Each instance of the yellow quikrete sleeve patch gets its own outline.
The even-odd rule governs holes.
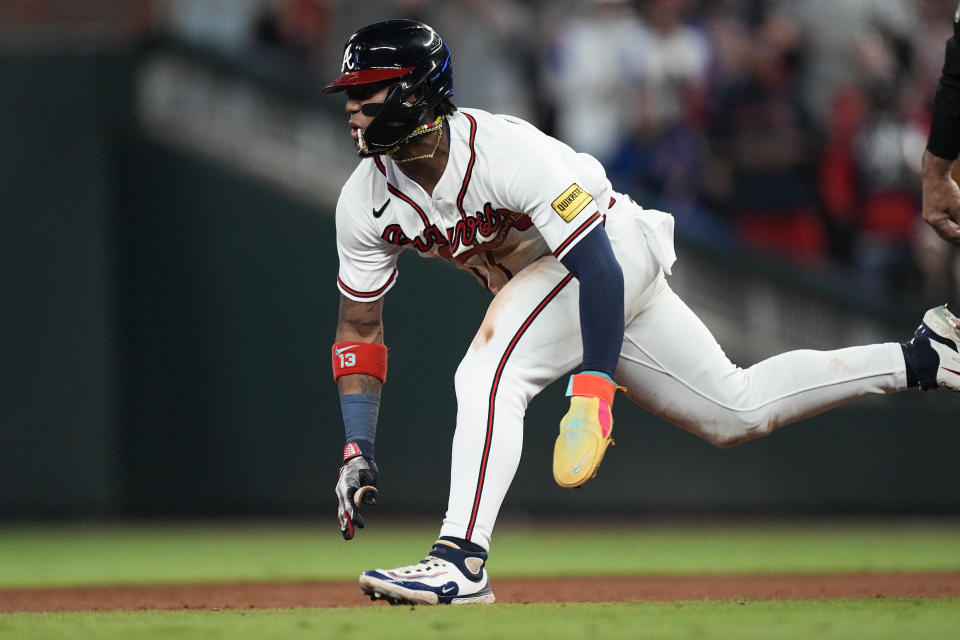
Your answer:
[[[587,206],[593,199],[592,195],[585,191],[575,182],[550,204],[556,212],[565,222],[569,222]]]

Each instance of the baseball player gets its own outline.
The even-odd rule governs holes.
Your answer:
[[[561,421],[554,451],[553,474],[560,487],[578,487],[595,475],[612,437],[614,396],[619,390],[639,405],[722,448],[741,443],[864,395],[892,393],[911,387],[960,389],[960,324],[946,308],[930,309],[910,342],[869,345],[824,352],[791,351],[742,370],[730,362],[703,323],[672,291],[665,278],[675,261],[671,215],[642,208],[627,195],[613,190],[600,163],[516,118],[454,107],[451,56],[442,38],[429,26],[410,20],[390,20],[363,27],[346,41],[341,75],[324,89],[345,92],[349,128],[362,160],[341,190],[336,215],[341,303],[332,360],[341,400],[347,442],[336,490],[341,533],[348,541],[363,524],[360,508],[376,504],[375,434],[381,386],[386,379],[387,359],[381,310],[385,296],[397,280],[397,257],[404,249],[454,262],[493,294],[492,301],[455,375],[458,410],[453,441],[449,502],[438,539],[423,562],[395,569],[366,571],[359,578],[364,593],[393,603],[428,604],[490,603],[495,600],[485,568],[494,522],[520,460],[524,413],[531,398],[568,371],[569,409]]]

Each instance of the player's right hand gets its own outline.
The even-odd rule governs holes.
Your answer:
[[[922,215],[925,222],[931,226],[941,238],[960,247],[960,189],[951,174],[954,162],[937,157],[928,151],[924,151],[923,158],[922,189]]]
[[[343,464],[340,469],[338,481],[335,490],[338,500],[338,518],[341,532],[345,540],[353,539],[355,528],[364,528],[364,520],[358,509],[362,505],[372,507],[376,505],[378,469],[374,460],[363,456],[358,448],[353,442],[345,447]]]

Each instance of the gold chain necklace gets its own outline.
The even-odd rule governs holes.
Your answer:
[[[433,122],[423,124],[417,127],[406,137],[404,141],[408,141],[413,138],[430,132],[442,123],[443,116],[437,116]]]
[[[392,158],[396,164],[400,164],[422,159],[432,159],[435,155],[441,142],[443,133],[442,118],[438,117],[437,122],[432,126],[428,126],[422,131],[417,131],[412,135],[419,135],[427,132],[438,126],[439,126],[437,141],[435,147],[431,152],[409,158],[398,159],[396,158]]]

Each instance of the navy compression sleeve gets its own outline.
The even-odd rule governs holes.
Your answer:
[[[341,396],[340,400],[345,432],[345,439],[347,443],[356,442],[365,458],[375,459],[375,450],[376,428],[380,405],[380,397],[374,394],[364,393],[355,393]]]
[[[600,371],[612,377],[617,367],[624,329],[624,290],[622,270],[613,252],[608,236],[602,226],[597,226],[561,259],[562,264],[576,277],[580,285],[579,307],[583,348],[583,360],[580,371]]]

